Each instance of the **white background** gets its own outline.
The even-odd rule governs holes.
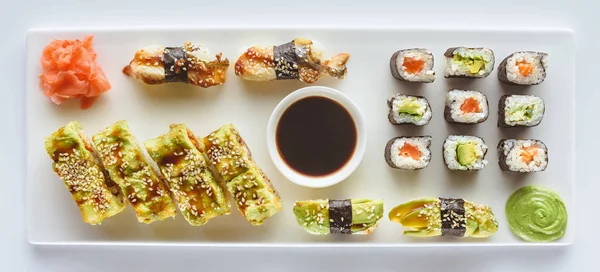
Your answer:
[[[600,19],[594,18],[600,5],[595,1],[508,0],[491,2],[484,5],[462,1],[434,0],[402,4],[398,1],[368,1],[335,3],[331,1],[259,1],[220,1],[214,4],[202,4],[203,0],[197,0],[192,4],[185,4],[181,1],[127,1],[101,0],[9,1],[0,5],[2,68],[0,87],[3,97],[0,108],[3,128],[2,139],[2,196],[0,202],[3,213],[0,225],[1,240],[0,247],[0,271],[130,271],[179,270],[220,271],[238,270],[251,271],[304,271],[308,270],[385,271],[599,271],[595,260],[598,240],[596,226],[599,222],[596,198],[600,188],[594,165],[600,160],[593,154],[600,151],[594,140],[598,137],[597,121],[595,117],[600,99],[599,89],[596,84],[598,71],[593,65],[600,60],[597,56],[600,39],[598,28]],[[24,206],[24,147],[25,34],[28,28],[47,26],[99,26],[144,25],[159,25],[170,24],[203,25],[221,24],[332,25],[394,25],[478,27],[569,27],[576,31],[577,55],[577,143],[576,182],[577,210],[568,211],[577,215],[577,222],[569,222],[577,228],[575,242],[572,246],[560,248],[463,248],[350,249],[258,249],[147,248],[33,247],[27,243],[25,235]],[[571,90],[565,90],[565,95],[572,95]]]

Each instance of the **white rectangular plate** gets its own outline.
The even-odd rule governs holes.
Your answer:
[[[572,217],[574,213],[574,104],[575,98],[574,33],[567,29],[483,30],[385,28],[381,29],[296,29],[238,28],[212,29],[180,28],[176,29],[149,28],[145,29],[32,30],[27,37],[27,196],[28,240],[35,244],[197,245],[204,246],[387,246],[475,245],[482,246],[513,245],[537,245],[523,242],[511,233],[504,212],[505,202],[512,192],[524,185],[537,184],[552,188],[562,196]],[[81,121],[87,134],[91,135],[121,119],[127,119],[139,142],[166,133],[170,123],[185,123],[198,135],[205,135],[225,123],[234,123],[251,148],[257,163],[271,179],[284,201],[283,210],[260,227],[252,227],[234,208],[231,215],[216,218],[203,227],[191,227],[179,214],[176,219],[146,225],[138,223],[131,208],[95,227],[81,222],[79,210],[61,181],[53,172],[43,146],[44,138],[71,120]],[[152,44],[180,46],[187,40],[204,45],[214,53],[221,51],[233,64],[244,49],[255,44],[272,45],[288,42],[296,37],[304,37],[319,41],[324,47],[326,56],[345,51],[351,54],[347,78],[343,80],[324,79],[317,83],[338,89],[355,101],[367,121],[368,147],[362,163],[350,178],[335,186],[323,189],[308,189],[292,184],[277,171],[268,155],[265,140],[267,122],[273,108],[284,96],[305,85],[298,81],[246,82],[235,76],[231,66],[226,84],[208,89],[180,84],[149,86],[125,76],[120,72],[139,48]],[[81,111],[76,100],[57,107],[39,90],[40,57],[43,47],[53,39],[83,38],[84,34],[93,34],[99,62],[113,86],[91,109]],[[402,226],[387,220],[387,212],[394,206],[413,199],[429,196],[462,198],[491,206],[499,222],[499,231],[488,239],[411,238],[402,235]],[[488,78],[475,80],[443,78],[443,52],[452,46],[490,47],[496,53],[496,64],[513,51],[532,50],[548,52],[550,62],[546,82],[527,88],[506,86],[497,80],[497,66]],[[370,236],[311,236],[298,226],[291,210],[295,200],[327,198],[360,198],[384,198],[386,213],[377,230]],[[497,163],[496,146],[500,138],[531,137],[544,141],[549,149],[550,162],[546,172],[527,174],[503,173]],[[489,148],[486,159],[491,162],[480,172],[452,172],[446,169],[441,153],[443,140],[450,134],[469,134],[483,137]],[[526,93],[541,96],[546,101],[546,113],[541,125],[533,128],[496,128],[498,99],[506,93]],[[399,135],[433,135],[432,160],[426,169],[419,171],[402,171],[389,168],[383,156],[386,141]],[[447,124],[443,117],[445,91],[451,88],[480,90],[486,94],[490,103],[490,116],[485,123],[468,126]],[[388,60],[397,49],[427,47],[435,55],[437,79],[431,84],[402,83],[391,77]],[[397,93],[424,95],[430,101],[434,114],[431,123],[421,128],[410,126],[393,126],[388,122],[386,100]],[[564,245],[573,242],[575,219],[571,217],[566,235],[561,240],[543,245]]]

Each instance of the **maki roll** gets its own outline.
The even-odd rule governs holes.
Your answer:
[[[498,229],[498,224],[493,213],[491,208],[487,205],[477,204],[461,199],[443,198],[423,198],[404,203],[393,208],[389,213],[389,217],[390,221],[399,223],[410,230],[404,230],[404,235],[419,237],[450,236],[461,237],[486,238],[494,234]]]
[[[235,65],[235,74],[246,80],[257,81],[267,81],[276,80],[297,79],[303,82],[311,84],[315,82],[320,78],[324,76],[329,76],[339,79],[343,79],[347,73],[346,63],[351,55],[344,53],[340,53],[334,56],[330,59],[324,59],[321,50],[310,40],[301,38],[297,38],[292,41],[281,45],[269,46],[254,46],[247,49],[238,59]]]
[[[147,84],[160,84],[174,82],[182,82],[206,88],[209,87],[223,84],[226,80],[226,72],[229,66],[229,59],[222,59],[222,53],[216,54],[215,58],[211,57],[207,49],[186,41],[182,47],[168,47],[157,45],[152,45],[142,49],[138,50],[128,66],[124,67],[122,71],[125,75],[138,79]]]
[[[485,158],[488,148],[485,144],[482,138],[474,136],[454,135],[448,136],[443,145],[443,154],[445,162],[449,170],[482,170],[487,163]]]
[[[446,60],[445,77],[483,78],[488,76],[494,68],[495,59],[493,51],[487,48],[452,47],[446,50],[444,54]]]
[[[425,136],[409,137],[403,136],[401,137],[396,137],[388,141],[388,142],[385,148],[385,159],[389,167],[406,170],[416,170],[426,168],[431,159],[431,153],[430,148],[432,137],[430,136]]]
[[[444,116],[447,122],[454,123],[463,123],[467,124],[480,123],[484,122],[488,118],[489,112],[489,105],[486,96],[482,93],[478,91],[460,90],[450,90],[446,95],[446,100],[445,105]]]
[[[389,110],[388,118],[391,124],[397,125],[402,124],[413,124],[418,126],[422,126],[428,124],[432,117],[432,113],[430,105],[426,97],[397,94],[389,100],[387,102]]]
[[[378,227],[378,221],[382,218],[384,209],[382,200],[360,199],[346,199],[344,200],[318,200],[296,201],[293,211],[299,225],[309,233],[316,235],[324,235],[337,233],[346,234],[369,234]]]
[[[512,54],[505,58],[500,64],[498,68],[498,79],[502,82],[515,85],[535,85],[543,82],[546,76],[546,72],[548,59],[548,55],[542,52],[524,51],[520,51]]]
[[[96,134],[92,138],[95,146],[111,179],[117,183],[134,209],[135,210],[138,221],[148,224],[158,220],[162,220],[176,215],[176,209],[169,190],[164,181],[147,162],[139,146],[130,131],[126,121],[120,121]]]
[[[102,168],[102,163],[82,129],[81,125],[74,121],[61,128],[45,139],[45,148],[48,154],[53,161],[52,167],[55,172],[64,182],[65,187],[68,189],[79,208],[84,222],[93,225],[100,225],[102,221],[123,211],[126,206],[125,198],[119,187]]]
[[[422,48],[414,48],[410,49],[399,50],[393,54],[390,60],[390,67],[392,75],[399,80],[412,82],[432,83],[435,79],[435,71],[433,70],[434,64],[434,57],[430,52]]]
[[[544,117],[545,109],[545,105],[542,98],[532,95],[503,95],[499,102],[499,112],[498,127],[510,127],[521,126],[530,127],[539,125]]]
[[[500,167],[503,171],[520,172],[538,172],[543,171],[546,169],[548,162],[548,151],[546,146],[541,140],[529,139],[520,140],[514,139],[503,139],[498,143],[499,163]]]
[[[172,125],[169,132],[157,138],[146,141],[144,145],[150,156],[157,164],[167,181],[168,186],[176,199],[178,208],[190,225],[197,226],[205,225],[210,219],[230,213],[229,204],[225,192],[211,172],[208,167],[208,163],[204,158],[200,150],[200,146],[192,132],[183,124]]]
[[[228,124],[221,127],[207,136],[200,140],[204,154],[206,160],[210,163],[210,167],[215,174],[224,181],[229,192],[234,198],[238,209],[247,220],[254,226],[261,225],[269,218],[281,210],[281,200],[279,195],[275,190],[270,181],[259,167],[255,163],[252,159],[250,150],[241,136],[232,124]]]

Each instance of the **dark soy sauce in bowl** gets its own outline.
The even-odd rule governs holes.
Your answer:
[[[334,100],[320,96],[311,96],[296,101],[286,109],[279,120],[276,130],[276,142],[279,153],[284,162],[298,173],[310,176],[323,176],[331,174],[344,167],[347,162],[351,159],[355,151],[357,143],[357,129],[351,114],[344,107]]]

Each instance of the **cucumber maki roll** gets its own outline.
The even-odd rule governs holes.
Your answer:
[[[434,64],[434,58],[432,53],[422,48],[414,48],[410,49],[399,50],[393,54],[390,60],[390,67],[393,77],[399,80],[413,82],[432,83],[435,79],[435,71],[433,70]]]
[[[498,79],[502,82],[515,85],[534,85],[542,83],[546,77],[546,71],[548,64],[548,55],[542,52],[524,51],[520,51],[512,54],[505,58],[500,64],[498,68]]]
[[[540,124],[545,114],[545,104],[542,98],[532,95],[503,95],[499,102],[499,112],[498,127],[532,127]]]
[[[385,159],[388,165],[393,168],[407,170],[418,170],[427,167],[431,159],[431,152],[430,148],[432,137],[430,136],[404,137],[396,137],[388,141],[385,150]]]
[[[389,213],[389,217],[390,221],[399,223],[403,226],[409,229],[404,231],[404,235],[419,237],[450,236],[461,237],[484,238],[491,236],[498,230],[498,223],[490,207],[485,205],[477,204],[461,199],[443,198],[423,198],[404,203],[393,208]]]
[[[482,138],[474,136],[454,135],[448,136],[443,145],[443,154],[445,162],[449,170],[460,170],[464,171],[471,170],[482,170],[487,163],[485,159],[488,148]]]
[[[384,209],[382,200],[360,199],[346,199],[344,200],[317,200],[297,201],[293,208],[298,224],[308,232],[315,235],[326,235],[331,233],[352,234],[370,234],[378,225],[378,221],[382,218]]]
[[[478,91],[462,90],[450,90],[446,95],[446,104],[444,112],[444,116],[447,122],[452,123],[459,123],[470,124],[481,123],[488,119],[489,111],[489,105],[486,96],[482,93]]]
[[[453,77],[474,78],[483,78],[488,76],[493,71],[495,60],[494,52],[491,49],[483,48],[451,47],[444,54],[446,60],[445,77],[449,78]]]
[[[503,171],[520,172],[528,173],[529,172],[537,172],[544,171],[548,164],[548,151],[546,146],[541,140],[529,139],[520,140],[514,139],[503,139],[498,143],[499,163],[500,167]]]
[[[416,96],[397,94],[387,102],[389,111],[388,116],[389,123],[396,125],[405,124],[412,124],[418,126],[422,126],[428,124],[432,117],[432,111],[428,100],[422,96]]]

